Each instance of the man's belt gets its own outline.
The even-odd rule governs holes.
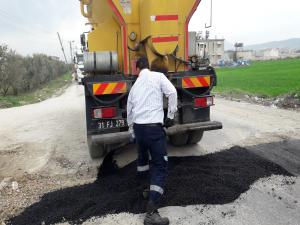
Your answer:
[[[134,125],[148,127],[161,127],[164,126],[160,123],[156,123],[142,124],[138,124],[134,123]]]

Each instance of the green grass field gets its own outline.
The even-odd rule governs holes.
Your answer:
[[[71,83],[72,79],[71,73],[67,73],[53,80],[41,87],[34,91],[16,96],[9,95],[4,97],[0,95],[0,108],[6,108],[19,106],[36,103],[47,99],[51,97],[60,90]]]
[[[296,59],[289,59],[273,61],[269,61],[253,62],[250,66],[246,67],[224,68],[217,69],[218,80],[218,84],[214,91],[216,93],[228,94],[233,93],[242,93],[255,95],[265,97],[274,97],[287,94],[291,94],[300,93],[300,59],[298,58]]]

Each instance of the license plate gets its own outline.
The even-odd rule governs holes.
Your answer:
[[[127,121],[123,119],[118,119],[114,120],[105,120],[98,122],[98,129],[103,130],[101,129],[106,129],[119,128],[126,127],[127,125]]]

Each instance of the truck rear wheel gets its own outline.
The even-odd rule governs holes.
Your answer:
[[[188,133],[177,133],[179,134],[170,135],[169,138],[171,144],[175,146],[182,146],[187,144],[189,136]]]
[[[89,151],[91,158],[94,159],[101,158],[104,154],[105,156],[106,151],[106,147],[107,146],[103,145],[92,143],[91,139],[88,135],[87,139]]]
[[[192,131],[189,133],[187,143],[190,144],[196,144],[201,141],[204,132],[199,130],[195,130],[197,131]]]

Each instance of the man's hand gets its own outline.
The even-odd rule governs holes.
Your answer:
[[[171,127],[175,125],[175,123],[174,119],[166,118],[164,122],[164,126],[167,128]]]
[[[136,140],[134,132],[133,125],[130,125],[129,127],[129,131],[131,135],[130,139],[130,143],[135,144],[136,142]]]

